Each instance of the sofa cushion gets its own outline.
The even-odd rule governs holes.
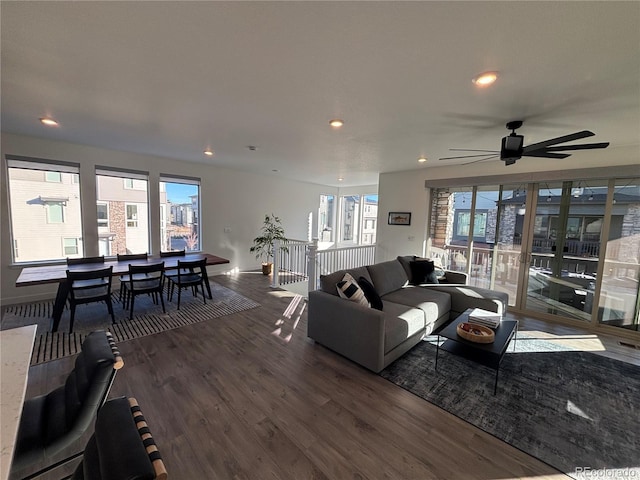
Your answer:
[[[367,266],[369,275],[376,290],[380,296],[383,296],[390,292],[394,291],[403,287],[407,282],[408,278],[400,262],[396,260],[389,261]]]
[[[340,297],[359,304],[365,306],[369,307],[369,303],[366,298],[363,291],[353,277],[348,273],[345,274],[342,280],[336,284],[337,291]]]
[[[469,308],[480,308],[504,315],[507,309],[509,298],[508,293],[467,285],[429,285],[421,288],[446,293],[451,297],[451,304],[452,316],[456,316],[463,312]]]
[[[387,353],[399,345],[413,335],[425,329],[425,316],[422,310],[405,305],[384,301],[384,312],[385,316],[384,333],[384,353]]]
[[[448,294],[429,288],[408,286],[388,294],[382,297],[384,303],[389,302],[405,305],[421,309],[425,314],[425,326],[434,323],[444,315],[447,315],[451,308],[451,298]]]
[[[341,281],[346,273],[348,273],[355,279],[359,278],[362,276],[371,281],[371,278],[367,269],[367,267],[357,267],[357,268],[345,270],[340,270],[330,274],[320,276],[320,289],[325,292],[337,296],[339,295],[336,289],[336,284]]]
[[[362,276],[358,278],[358,284],[363,291],[365,296],[369,303],[372,308],[383,311],[383,303],[380,297],[372,283],[364,277]]]

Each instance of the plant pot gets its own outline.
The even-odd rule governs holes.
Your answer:
[[[262,263],[262,271],[263,275],[270,275],[272,272],[273,263]]]

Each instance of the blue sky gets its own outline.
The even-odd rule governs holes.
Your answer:
[[[197,194],[198,188],[196,185],[183,184],[175,183],[166,183],[167,198],[171,203],[178,204],[187,203],[191,203],[189,196]]]

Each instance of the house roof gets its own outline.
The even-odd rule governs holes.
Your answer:
[[[597,134],[590,141],[612,143],[606,151],[578,151],[562,162],[563,168],[618,164],[640,159],[640,2],[176,2],[1,2],[2,78],[2,130],[8,132],[234,168],[329,185],[377,184],[379,173],[418,169],[456,168],[461,161],[438,162],[438,158],[452,155],[450,148],[498,150],[508,120],[524,120],[525,145],[585,129]],[[507,168],[498,160],[467,166],[457,172],[523,172],[552,168],[560,161],[525,157]],[[490,88],[479,89],[470,81],[477,73],[498,70],[499,80]],[[53,116],[61,126],[47,129],[37,121],[42,116]],[[346,124],[338,131],[328,126],[331,118],[342,118]],[[216,153],[212,157],[202,154],[209,147]],[[429,160],[422,165],[416,160],[424,154]]]

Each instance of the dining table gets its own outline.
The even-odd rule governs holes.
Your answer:
[[[24,267],[16,281],[16,287],[21,287],[57,283],[58,287],[52,313],[51,324],[51,332],[57,332],[69,292],[69,286],[67,280],[67,271],[80,272],[112,267],[112,276],[120,276],[128,273],[129,265],[148,265],[163,262],[165,270],[177,269],[178,261],[194,261],[206,259],[206,265],[210,266],[215,265],[228,264],[230,260],[208,253],[189,253],[182,256],[174,256],[162,257],[150,256],[145,259],[127,260],[118,261],[114,259],[98,263],[86,263],[74,265],[63,263],[53,265]],[[205,283],[209,298],[212,298],[211,287],[205,271]]]

